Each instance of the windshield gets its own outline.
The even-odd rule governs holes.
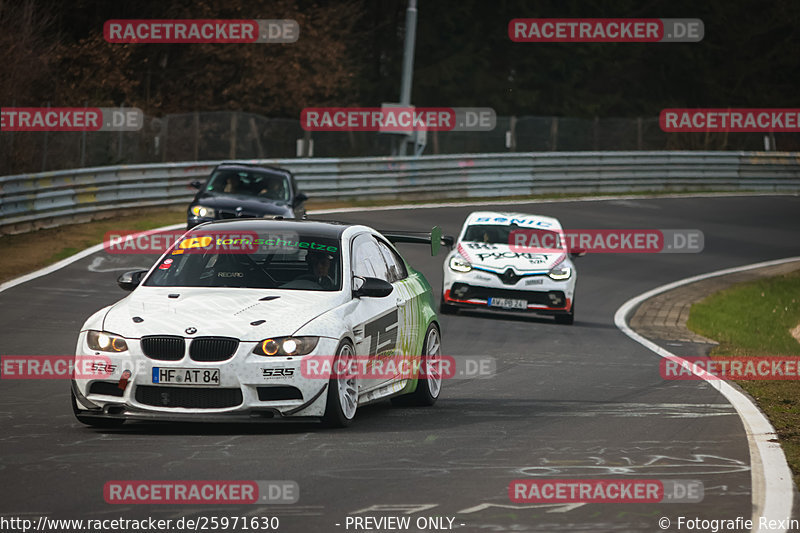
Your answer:
[[[528,246],[545,249],[562,249],[566,246],[562,241],[558,232],[549,230],[522,228],[515,224],[511,225],[469,225],[462,240],[472,242],[478,242],[488,244],[503,244],[513,246]]]
[[[289,188],[288,177],[279,175],[253,171],[223,169],[214,172],[206,187],[206,191],[224,194],[254,196],[281,201],[289,201]]]
[[[339,240],[317,235],[278,231],[269,233],[253,233],[240,237],[203,232],[204,237],[197,238],[195,231],[176,244],[147,279],[143,285],[162,287],[217,287],[329,291],[339,290],[341,286],[341,249]]]

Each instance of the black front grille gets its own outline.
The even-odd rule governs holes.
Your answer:
[[[218,218],[223,219],[248,218],[260,218],[259,214],[243,211],[239,213],[235,211],[222,210],[218,210]]]
[[[243,400],[242,391],[238,388],[205,388],[183,387],[137,386],[135,396],[137,401],[142,404],[159,407],[174,408],[225,408],[239,406]]]
[[[185,351],[185,342],[183,337],[173,336],[147,336],[141,338],[141,347],[144,354],[152,359],[176,361],[183,358]]]
[[[124,389],[120,389],[117,382],[95,381],[97,382],[92,383],[89,389],[89,394],[95,394],[122,397],[124,393]]]
[[[205,362],[212,361],[223,361],[232,357],[237,349],[239,343],[238,339],[226,337],[199,337],[191,341],[190,348],[190,358],[196,361],[201,361]]]
[[[258,397],[259,401],[270,401],[293,400],[302,400],[303,398],[301,391],[297,388],[292,386],[265,386],[263,387],[257,387]]]
[[[459,300],[465,300],[474,299],[487,300],[493,297],[500,298],[519,299],[526,300],[529,305],[551,305],[550,293],[559,296],[561,302],[565,302],[565,294],[561,291],[527,291],[507,289],[477,287],[462,283],[454,283],[450,291],[450,297]]]

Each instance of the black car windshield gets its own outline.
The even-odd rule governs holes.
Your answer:
[[[512,225],[468,225],[462,241],[477,242],[491,244],[504,244],[514,246],[529,246],[546,249],[563,249],[565,244],[560,237],[559,232],[538,228],[524,228],[512,223]]]
[[[338,239],[290,231],[227,233],[205,230],[190,233],[174,246],[144,283],[145,286],[164,287],[217,287],[331,291],[339,290],[341,286],[341,246]]]
[[[206,187],[206,191],[221,194],[226,194],[261,197],[279,201],[289,201],[289,182],[288,177],[276,174],[260,172],[253,170],[227,169],[219,169],[213,173]]]

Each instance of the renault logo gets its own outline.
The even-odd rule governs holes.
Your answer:
[[[515,284],[519,280],[519,276],[517,276],[515,272],[509,267],[501,276],[501,281],[505,284]]]

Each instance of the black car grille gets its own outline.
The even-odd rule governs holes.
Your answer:
[[[259,401],[270,401],[293,400],[302,400],[303,398],[301,391],[297,388],[292,386],[265,386],[263,387],[257,387],[258,397]]]
[[[141,338],[141,347],[144,354],[148,357],[152,359],[173,361],[182,359],[185,353],[185,341],[183,337],[173,336],[147,336]]]
[[[135,396],[137,401],[142,404],[159,407],[174,408],[189,408],[206,409],[234,407],[243,403],[242,391],[238,388],[205,388],[183,387],[137,386]]]
[[[551,305],[550,294],[558,295],[561,301],[565,301],[565,294],[561,291],[527,291],[495,288],[477,287],[462,283],[454,283],[450,291],[450,297],[459,300],[465,300],[474,299],[487,300],[493,297],[500,298],[519,299],[526,300],[529,305]]]
[[[97,382],[92,383],[89,389],[89,394],[95,394],[120,397],[124,395],[124,389],[120,389],[117,382],[95,381]]]
[[[218,218],[223,219],[248,218],[260,218],[262,215],[248,211],[243,211],[239,212],[226,210],[217,210]]]
[[[239,343],[238,339],[226,337],[199,337],[191,341],[190,348],[190,358],[196,361],[208,362],[215,361],[223,361],[232,357],[237,349]]]

